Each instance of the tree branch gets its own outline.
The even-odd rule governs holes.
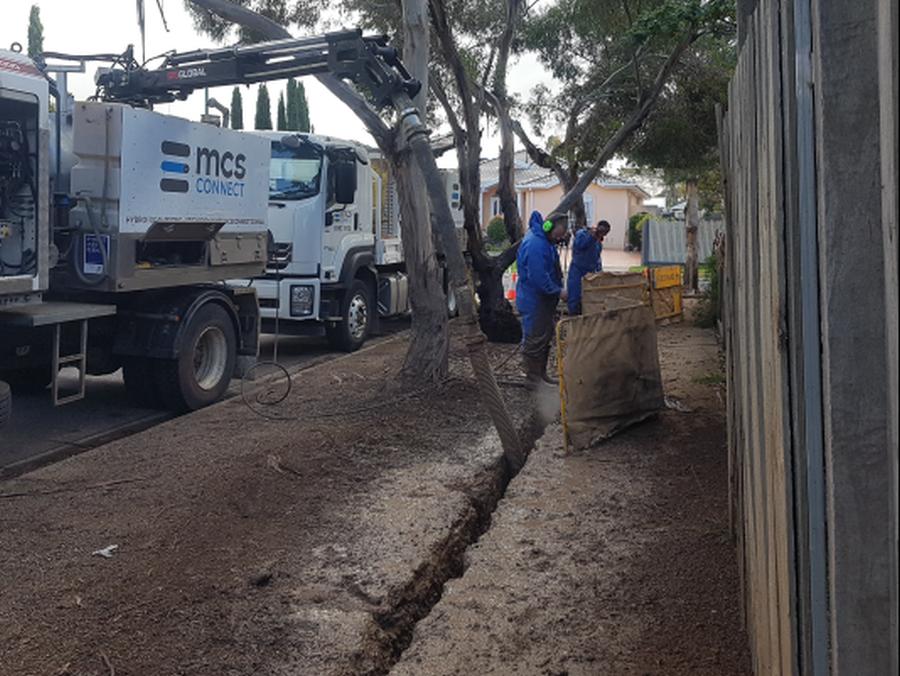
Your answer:
[[[473,105],[471,84],[464,64],[455,41],[447,16],[443,0],[429,0],[432,23],[439,42],[444,59],[448,65],[456,82],[466,127],[470,134],[478,127],[478,111]]]
[[[638,54],[640,50],[640,46],[637,50],[633,50],[632,55],[632,63],[634,68],[635,74],[637,93],[637,101],[640,102],[643,90],[643,84],[640,69]],[[622,4],[628,21],[629,29],[633,28],[634,22],[630,7],[628,0],[622,0]]]
[[[489,56],[488,62],[482,76],[480,87],[478,90],[477,107],[480,114],[484,109],[484,93],[487,87],[487,82],[490,76],[493,66],[497,51],[496,42],[492,42],[492,47]]]
[[[429,79],[429,85],[432,92],[441,104],[455,138],[460,142],[465,142],[465,131],[460,124],[459,119],[450,102],[448,94],[439,80],[433,72]]]
[[[278,39],[291,38],[292,36],[288,30],[280,24],[262,15],[227,0],[189,0],[192,4],[213,13],[226,20],[239,25],[253,32],[270,39]]]
[[[317,80],[346,105],[362,120],[382,151],[388,153],[393,152],[394,148],[395,133],[361,95],[356,92],[350,85],[329,74],[321,74],[316,76]]]
[[[516,120],[512,120],[513,129],[516,135],[522,142],[525,147],[526,151],[533,162],[540,167],[553,171],[562,183],[565,172],[564,167],[551,155],[536,145],[530,138],[525,131],[520,122]]]
[[[503,32],[500,37],[493,89],[497,97],[504,103],[507,95],[506,81],[509,57],[513,39],[521,14],[521,0],[508,0],[506,21]]]
[[[587,187],[596,177],[609,160],[634,131],[641,126],[649,114],[682,55],[697,38],[697,33],[692,32],[676,45],[663,65],[658,72],[651,89],[640,104],[606,143],[589,169],[581,175],[578,181],[564,196],[548,217],[551,219],[565,216]]]
[[[496,267],[501,271],[505,271],[516,259],[518,250],[521,243],[522,239],[520,238],[501,253],[496,259]]]
[[[373,108],[349,85],[329,74],[317,75],[318,80],[333,94],[358,115],[382,150],[388,152],[393,148],[394,135],[392,131]],[[190,0],[191,3],[269,39],[284,39],[293,37],[286,28],[266,17],[227,0]]]

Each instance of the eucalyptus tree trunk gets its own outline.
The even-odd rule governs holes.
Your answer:
[[[446,376],[448,367],[449,337],[447,304],[443,286],[443,270],[439,264],[432,235],[426,185],[421,172],[408,151],[401,151],[391,156],[391,167],[396,179],[402,221],[407,224],[402,233],[402,245],[409,275],[411,315],[411,337],[401,373],[405,377],[417,380],[439,381]]]
[[[518,23],[521,16],[522,0],[507,0],[507,17],[505,27],[500,39],[492,95],[494,109],[498,120],[501,142],[499,161],[498,194],[509,241],[515,244],[523,235],[521,218],[518,207],[518,201],[515,189],[515,162],[514,135],[507,89],[507,75],[509,56]]]
[[[456,145],[468,251],[476,277],[477,291],[480,303],[478,308],[480,327],[492,342],[518,342],[521,338],[521,327],[509,301],[504,297],[503,274],[516,258],[517,243],[498,257],[491,256],[485,251],[482,233],[481,208],[482,195],[480,182],[481,138],[480,120],[484,99],[490,95],[483,83],[474,81],[455,40],[444,0],[429,0],[432,28],[453,79],[459,102],[459,109],[452,105],[442,85],[435,83],[434,90],[444,109],[454,134]],[[519,225],[515,210],[515,192],[513,186],[509,191],[513,198],[505,200],[504,217],[511,242],[516,242]],[[498,59],[498,68],[505,71],[504,56],[511,47],[514,26],[508,25]],[[518,14],[521,0],[508,0]],[[508,164],[510,180],[513,156],[510,150]],[[500,90],[505,97],[505,87]]]
[[[685,238],[686,254],[684,282],[686,288],[694,291],[698,291],[698,251],[699,207],[698,183],[696,179],[686,181],[687,202],[685,216]]]
[[[449,339],[447,301],[443,286],[443,272],[438,260],[431,224],[431,217],[424,178],[407,148],[396,148],[390,159],[397,183],[402,225],[402,246],[409,276],[411,315],[411,338],[401,374],[410,378],[436,381],[446,376],[448,367]],[[429,31],[427,0],[402,0],[403,22],[403,47],[404,63],[412,76],[422,82],[422,88],[413,101],[423,119],[428,88]]]

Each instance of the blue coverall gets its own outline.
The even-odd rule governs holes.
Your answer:
[[[567,303],[569,314],[580,314],[581,310],[582,290],[582,278],[589,273],[601,271],[602,267],[601,259],[602,245],[588,228],[582,228],[575,235],[572,247],[572,260],[568,271],[567,284],[568,298]]]
[[[562,274],[557,250],[543,229],[544,219],[539,212],[533,211],[529,221],[529,228],[519,248],[517,256],[518,281],[516,288],[516,303],[523,323],[523,356],[546,361],[553,335],[553,325],[555,312],[562,289]]]

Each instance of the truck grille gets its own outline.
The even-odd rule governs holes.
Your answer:
[[[277,270],[283,269],[292,262],[292,244],[288,243],[274,242],[269,251],[267,268]]]

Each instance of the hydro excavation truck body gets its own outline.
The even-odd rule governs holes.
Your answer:
[[[256,356],[258,343],[258,306],[253,290],[229,288],[223,280],[263,271],[266,255],[266,218],[269,148],[265,140],[119,103],[74,101],[64,92],[55,92],[55,113],[50,113],[51,82],[31,60],[16,52],[0,51],[0,381],[22,390],[38,390],[52,384],[55,404],[83,397],[85,373],[104,374],[124,367],[126,386],[141,402],[181,410],[198,408],[218,399],[229,384],[239,355]],[[61,397],[56,377],[63,366],[79,367],[79,391]]]

